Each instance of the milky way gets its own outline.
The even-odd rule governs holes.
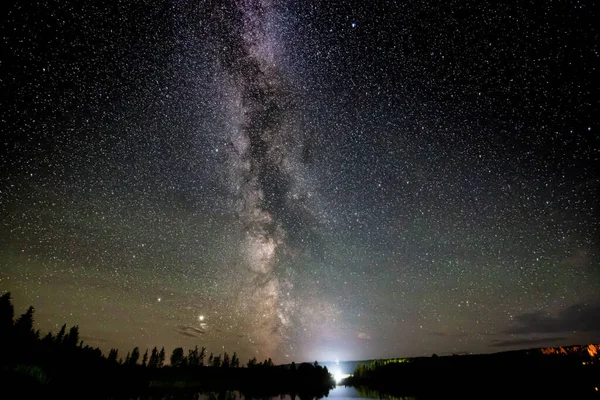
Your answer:
[[[243,264],[251,272],[241,297],[244,307],[256,320],[257,332],[252,332],[260,343],[265,343],[268,354],[273,354],[281,344],[290,323],[289,311],[291,300],[281,295],[291,283],[282,278],[277,268],[278,260],[283,255],[287,240],[286,218],[296,212],[290,198],[292,182],[290,164],[295,163],[293,147],[295,140],[293,127],[289,125],[286,100],[285,83],[278,71],[277,55],[270,40],[274,35],[270,22],[273,18],[274,8],[269,2],[249,1],[240,3],[233,10],[225,9],[222,19],[226,26],[240,27],[237,31],[225,33],[227,40],[219,51],[222,57],[222,66],[230,76],[231,95],[236,106],[231,116],[237,123],[232,128],[230,153],[234,175],[235,194],[239,199],[236,210],[243,222],[244,236],[242,243]]]
[[[600,97],[595,80],[598,68],[597,6],[592,2],[548,2],[538,6],[512,2],[410,1],[400,2],[152,1],[143,3],[13,2],[2,20],[3,40],[0,164],[0,291],[12,291],[17,311],[36,306],[36,324],[43,332],[78,323],[85,342],[103,348],[205,346],[214,354],[237,351],[243,361],[254,356],[284,362],[481,352],[535,345],[584,343],[598,340],[598,326],[589,322],[600,304],[597,111]]]

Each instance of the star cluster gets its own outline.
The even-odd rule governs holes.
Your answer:
[[[12,292],[18,311],[34,304],[39,329],[56,331],[63,323],[80,325],[84,341],[102,348],[205,346],[212,352],[237,351],[242,357],[273,358],[276,362],[346,359],[494,351],[505,348],[598,341],[600,326],[591,322],[600,310],[600,261],[598,251],[598,90],[593,78],[598,72],[597,5],[589,0],[547,3],[432,1],[382,2],[281,2],[257,0],[189,2],[155,0],[148,2],[12,2],[2,20],[2,140],[0,144],[0,290]]]

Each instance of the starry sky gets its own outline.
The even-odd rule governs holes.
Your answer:
[[[494,351],[600,341],[600,281],[598,183],[600,93],[593,79],[599,72],[598,5],[593,1],[498,1],[418,0],[373,2],[355,1],[224,0],[66,1],[11,1],[2,18],[0,181],[0,291],[11,291],[18,314],[31,304],[36,308],[36,324],[43,332],[77,324],[86,343],[103,348],[206,346],[210,352],[236,351],[242,359],[272,357],[276,363]]]

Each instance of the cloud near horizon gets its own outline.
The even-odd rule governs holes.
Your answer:
[[[600,332],[600,299],[592,302],[575,304],[564,309],[557,314],[551,315],[540,310],[534,312],[521,314],[515,318],[517,325],[506,330],[502,333],[511,334],[548,334],[570,332]]]
[[[548,343],[553,343],[559,341],[566,340],[566,337],[547,337],[543,338],[523,339],[518,339],[496,340],[492,341],[490,345],[492,347],[496,347],[529,346],[533,346],[533,347]]]

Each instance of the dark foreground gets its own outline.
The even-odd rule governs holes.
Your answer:
[[[88,370],[61,376],[41,383],[38,377],[34,376],[36,372],[43,373],[40,367],[20,366],[16,369],[5,369],[2,374],[0,398],[48,398],[137,399],[197,399],[199,393],[210,393],[216,399],[232,397],[233,391],[247,399],[272,397],[289,395],[292,399],[297,396],[301,399],[310,399],[326,397],[334,386],[334,382],[324,382],[316,376],[305,375],[274,367],[271,371],[240,368],[227,370],[207,367],[192,371],[166,367],[151,374],[139,371],[121,370],[104,371],[97,375],[98,371]],[[25,367],[34,371],[23,371]]]
[[[357,387],[364,394],[377,393],[378,397],[393,396],[399,397],[414,396],[418,399],[460,398],[547,399],[585,399],[600,398],[600,365],[598,361],[598,352],[600,346],[593,345],[553,349],[538,349],[483,355],[456,356],[385,360],[380,360],[358,366],[353,376],[345,380],[344,384]]]
[[[230,357],[228,353],[206,356],[205,348],[188,349],[187,355],[182,348],[173,349],[168,366],[164,347],[160,352],[155,348],[142,354],[138,347],[127,353],[125,359],[119,358],[118,351],[113,348],[106,357],[100,349],[87,346],[79,339],[79,329],[76,325],[67,330],[65,324],[57,334],[49,333],[43,336],[34,327],[34,310],[31,306],[25,313],[15,319],[11,298],[9,293],[0,297],[0,399],[57,398],[62,399],[69,398],[126,399],[152,396],[152,398],[170,398],[174,394],[188,398],[202,392],[225,393],[235,391],[247,398],[266,397],[290,394],[304,398],[318,398],[326,396],[335,383],[327,368],[314,364],[304,363],[297,365],[277,366],[269,359],[259,363],[256,359],[249,360],[245,368],[234,353]]]

